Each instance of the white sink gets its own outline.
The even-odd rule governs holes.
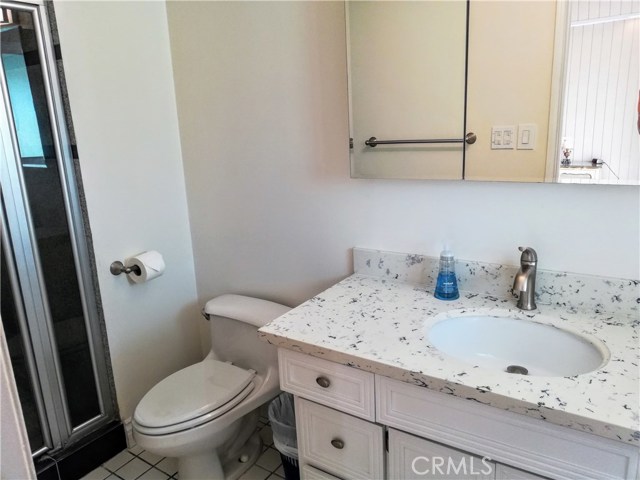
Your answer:
[[[428,331],[429,340],[439,351],[472,365],[505,372],[542,376],[562,377],[573,376],[593,371],[602,366],[608,358],[608,351],[601,342],[550,325],[522,319],[489,315],[477,315],[473,316],[460,316],[439,321],[431,326]]]

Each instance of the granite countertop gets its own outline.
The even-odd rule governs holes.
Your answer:
[[[463,398],[611,439],[640,445],[639,416],[639,370],[638,321],[636,313],[605,313],[592,309],[582,311],[560,305],[539,305],[536,311],[524,312],[516,308],[514,299],[461,291],[460,299],[446,302],[435,299],[425,285],[356,273],[260,329],[261,337],[272,344]],[[608,363],[593,372],[569,377],[522,376],[472,366],[442,353],[429,343],[424,324],[462,311],[489,314],[496,309],[507,310],[514,316],[553,325],[594,337],[605,344],[610,353]]]

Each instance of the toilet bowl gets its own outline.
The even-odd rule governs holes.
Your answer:
[[[277,353],[276,348],[258,339],[257,329],[288,311],[288,307],[271,302],[238,295],[223,295],[207,302],[203,312],[210,321],[212,349],[204,360],[174,373],[157,384],[144,396],[135,409],[132,423],[134,438],[139,446],[157,455],[177,458],[180,480],[226,479],[235,480],[255,462],[261,451],[261,441],[256,432],[258,408],[279,393]]]

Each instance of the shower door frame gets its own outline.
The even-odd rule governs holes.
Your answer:
[[[11,277],[18,282],[22,294],[16,298],[19,321],[23,336],[29,334],[30,340],[25,341],[27,361],[43,431],[44,447],[32,451],[33,457],[63,448],[113,420],[116,414],[116,409],[107,357],[106,341],[103,332],[96,288],[94,282],[93,258],[90,251],[73,156],[66,121],[48,12],[44,1],[28,0],[19,2],[1,0],[0,6],[25,11],[33,16],[46,97],[63,193],[74,263],[65,267],[74,269],[77,275],[99,406],[100,414],[73,427],[68,409],[51,314],[49,309],[33,223],[30,214],[21,164],[19,149],[4,70],[0,67],[0,87],[6,108],[0,108],[0,151],[7,161],[0,161],[0,174],[2,179],[1,194],[4,207],[2,214],[2,246],[6,249]]]

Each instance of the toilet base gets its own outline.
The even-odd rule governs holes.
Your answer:
[[[218,456],[215,450],[211,451],[207,451],[194,455],[182,457],[178,457],[178,470],[180,479],[193,480],[200,479],[205,480],[223,480],[224,476],[223,469]]]
[[[248,440],[236,456],[225,463],[223,468],[225,480],[235,480],[247,471],[250,467],[254,465],[262,452],[263,442],[256,431]]]
[[[181,480],[235,480],[248,470],[257,460],[262,450],[262,440],[256,431],[239,450],[237,454],[232,458],[226,461],[224,465],[221,465],[219,455],[214,451],[208,451],[193,455],[178,458],[178,467],[179,475]]]

